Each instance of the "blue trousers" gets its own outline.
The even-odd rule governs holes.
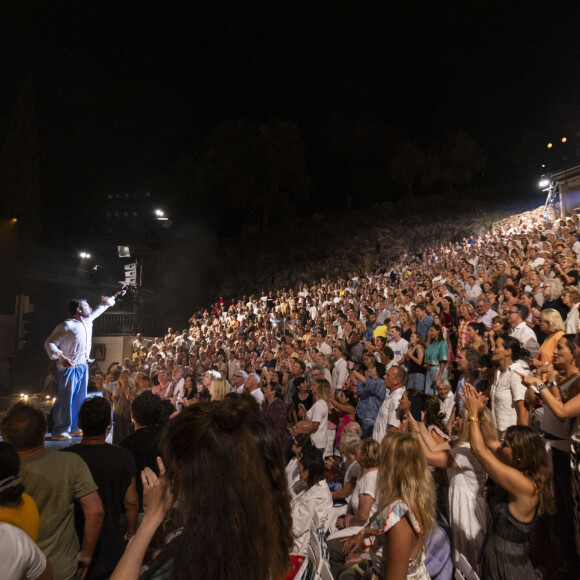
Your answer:
[[[56,401],[53,407],[52,412],[53,426],[52,433],[56,434],[78,430],[78,416],[80,408],[87,396],[88,378],[88,365],[84,364],[69,369],[61,370],[57,370],[56,383]]]

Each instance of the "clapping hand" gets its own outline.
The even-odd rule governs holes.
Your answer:
[[[165,516],[174,504],[174,498],[171,490],[170,483],[166,475],[165,467],[161,458],[157,456],[157,463],[159,468],[160,476],[158,477],[149,467],[145,467],[141,474],[143,486],[143,501],[145,517],[156,519],[160,525],[165,518]]]
[[[468,411],[469,417],[478,417],[479,413],[486,405],[484,396],[480,393],[470,384],[466,383],[464,386],[464,392],[461,397]]]

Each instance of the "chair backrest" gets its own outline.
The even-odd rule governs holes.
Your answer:
[[[334,580],[333,577],[329,564],[325,561],[323,561],[322,564],[320,571],[320,580]]]
[[[318,513],[315,511],[313,512],[312,521],[312,527],[316,529],[320,527],[320,521]]]
[[[467,580],[479,580],[479,577],[463,554],[460,554],[457,559],[456,566],[456,570],[459,570],[464,578]]]
[[[455,571],[454,576],[454,580],[466,580],[465,576],[456,568]]]
[[[322,550],[318,536],[315,530],[311,527],[310,534],[310,540],[309,551],[312,551],[312,558],[309,552],[309,559],[311,559],[312,566],[313,570],[313,577],[317,577],[319,573],[321,565],[323,559]]]

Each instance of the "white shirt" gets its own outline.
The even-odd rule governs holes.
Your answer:
[[[492,309],[490,308],[486,313],[478,317],[477,320],[478,323],[483,323],[488,329],[491,328],[493,318],[498,315],[498,313]]]
[[[387,393],[385,399],[380,408],[376,419],[373,431],[373,438],[380,444],[387,432],[389,425],[398,428],[400,424],[396,412],[401,398],[406,388],[402,387],[391,392],[387,389]]]
[[[325,450],[327,442],[328,405],[326,401],[318,399],[306,413],[306,417],[313,422],[318,422],[319,426],[317,430],[310,435],[312,441],[315,446],[320,449]]]
[[[523,322],[518,325],[510,332],[510,336],[516,338],[521,344],[525,348],[530,352],[530,356],[534,359],[539,349],[539,345],[534,331],[524,322]]]
[[[59,358],[62,354],[71,360],[74,366],[86,364],[89,361],[92,341],[92,321],[102,314],[111,306],[115,304],[114,298],[110,297],[102,297],[102,301],[88,317],[82,317],[80,321],[74,318],[67,319],[56,327],[44,343],[45,349],[50,359],[57,360],[57,368],[65,371],[65,367],[61,365]]]
[[[265,398],[265,397],[262,391],[258,386],[257,388],[252,391],[248,393],[253,396],[257,401],[261,408],[263,402]],[[245,391],[244,385],[243,385],[238,388],[236,392],[239,394],[242,394],[247,391]]]
[[[332,386],[335,391],[343,388],[344,384],[348,377],[348,373],[347,362],[344,358],[341,358],[335,362],[334,367],[332,371]]]
[[[515,368],[522,373],[522,368],[517,362],[513,364],[502,374],[500,369],[496,369],[495,379],[490,391],[491,407],[492,414],[498,431],[498,438],[503,441],[505,433],[510,426],[517,424],[516,401],[521,401],[525,400],[526,388],[523,384],[520,376],[511,369]]]
[[[395,364],[398,364],[406,353],[408,352],[409,344],[407,340],[402,337],[398,342],[392,341],[388,342],[388,346],[393,350],[394,356],[393,360]]]
[[[6,523],[0,523],[0,561],[2,564],[2,577],[7,579],[24,580],[30,580],[38,578],[46,568],[47,562],[46,558],[36,544],[32,541],[28,535],[19,528]]]
[[[577,302],[572,308],[569,312],[565,322],[565,332],[568,334],[576,334],[580,329],[580,324],[579,305]]]
[[[291,553],[298,555],[306,555],[307,549],[309,544],[313,513],[317,514],[322,527],[326,530],[330,512],[333,505],[332,495],[324,478],[307,490],[302,492],[293,499],[291,507],[292,511],[292,528],[294,540],[293,547]]]

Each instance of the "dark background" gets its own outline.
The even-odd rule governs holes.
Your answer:
[[[452,131],[465,131],[486,156],[485,167],[458,190],[465,196],[482,194],[509,185],[514,198],[534,195],[543,164],[562,153],[561,136],[567,136],[571,156],[575,154],[578,127],[578,11],[575,3],[434,2],[260,1],[242,2],[3,2],[0,8],[0,203],[4,283],[2,311],[11,312],[14,291],[24,291],[37,302],[63,311],[69,293],[81,292],[93,299],[122,276],[122,263],[116,256],[116,245],[131,244],[146,266],[144,279],[150,308],[170,307],[181,315],[214,295],[218,280],[207,264],[219,264],[222,240],[269,233],[252,231],[252,214],[246,207],[236,207],[223,191],[210,190],[197,171],[216,142],[215,129],[223,123],[242,119],[247,131],[233,140],[244,148],[249,130],[281,119],[297,129],[306,173],[304,193],[272,210],[268,227],[280,227],[289,219],[336,214],[386,201],[398,201],[406,195],[404,185],[393,182],[390,165],[400,143],[408,140],[427,154]],[[446,193],[442,183],[418,182],[416,196]],[[152,218],[154,208],[162,207],[174,225],[168,230]],[[78,258],[80,250],[92,252],[91,264]],[[259,156],[248,161],[258,171],[262,164]],[[177,287],[190,293],[175,300]]]

